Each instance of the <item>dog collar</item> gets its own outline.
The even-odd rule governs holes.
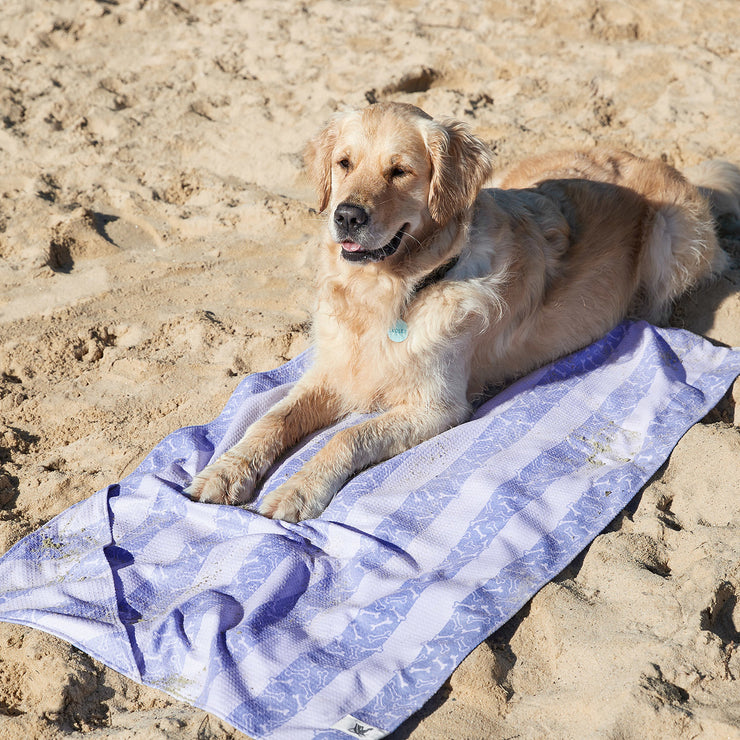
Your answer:
[[[433,271],[423,278],[414,288],[412,292],[412,298],[420,291],[441,280],[457,263],[459,259],[459,255],[457,255]],[[409,329],[407,322],[400,318],[398,318],[394,325],[387,332],[389,339],[393,342],[398,343],[402,342],[408,337]]]
[[[453,269],[459,260],[459,255],[455,255],[455,256],[424,277],[414,288],[412,295],[414,295],[425,288],[443,279],[449,271]]]

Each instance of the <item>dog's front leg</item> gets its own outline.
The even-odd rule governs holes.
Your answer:
[[[466,402],[454,407],[413,407],[409,405],[398,406],[374,418],[339,432],[300,470],[284,483],[267,495],[259,508],[260,513],[269,517],[294,522],[319,516],[337,492],[352,475],[367,467],[396,455],[468,418],[470,410]]]
[[[185,491],[195,500],[212,503],[243,504],[252,500],[257,482],[284,451],[312,432],[336,421],[341,415],[340,405],[335,395],[324,383],[306,376],[286,397],[261,418],[251,425],[237,444],[201,471]]]

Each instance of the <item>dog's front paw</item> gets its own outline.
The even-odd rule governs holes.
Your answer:
[[[258,512],[267,517],[292,522],[297,522],[318,517],[324,510],[331,499],[332,494],[321,490],[321,487],[310,483],[308,477],[302,475],[300,471],[283,484],[267,495],[259,507]]]
[[[249,460],[233,453],[227,452],[200,472],[184,491],[194,500],[203,502],[236,505],[249,502],[253,497],[257,478],[257,474]]]

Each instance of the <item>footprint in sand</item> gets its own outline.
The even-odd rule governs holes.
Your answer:
[[[69,218],[56,225],[52,230],[47,265],[56,272],[70,273],[77,261],[97,258],[115,254],[121,251],[147,250],[155,248],[159,241],[157,235],[149,227],[134,222],[112,213],[104,213],[81,208],[73,212]]]

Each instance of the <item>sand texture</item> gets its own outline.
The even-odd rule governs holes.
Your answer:
[[[322,222],[301,169],[303,144],[335,110],[379,100],[411,101],[435,116],[466,119],[494,151],[498,167],[548,149],[610,143],[687,168],[713,156],[740,162],[740,4],[735,0],[657,0],[629,3],[594,0],[401,0],[367,3],[338,0],[3,0],[0,6],[0,552],[75,502],[129,473],[168,431],[214,418],[244,374],[280,365],[307,347],[313,281],[311,254]],[[475,650],[428,705],[393,735],[394,740],[521,738],[740,738],[740,439],[738,383],[715,410],[685,436],[666,465],[629,508],[566,572],[544,588],[510,623]],[[35,630],[0,623],[0,738],[243,738],[223,721],[120,676],[65,643]],[[736,265],[717,283],[679,304],[672,322],[729,345],[740,345],[740,241],[724,239]]]

